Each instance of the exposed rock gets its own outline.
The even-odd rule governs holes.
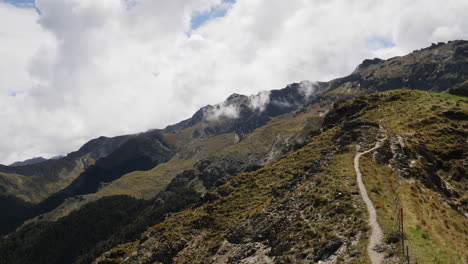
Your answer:
[[[410,156],[409,149],[405,146],[403,137],[399,135],[391,135],[381,148],[378,149],[375,156],[380,162],[387,164],[391,167],[397,172],[400,177],[408,178],[410,175]]]
[[[208,263],[217,264],[217,263],[248,264],[271,264],[275,263],[274,258],[270,256],[271,248],[259,242],[254,242],[243,244],[233,244],[226,240],[224,240],[218,250],[213,257],[208,260]]]

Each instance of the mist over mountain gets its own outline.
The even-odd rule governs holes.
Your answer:
[[[467,0],[450,0],[449,4],[439,0],[350,1],[334,0],[327,1],[279,0],[180,0],[111,0],[101,1],[81,0],[0,0],[1,25],[0,97],[2,128],[0,132],[0,164],[7,164],[39,156],[46,158],[72,152],[90,140],[102,136],[111,137],[165,127],[188,118],[204,105],[221,103],[232,93],[249,95],[284,87],[291,83],[304,81],[323,82],[347,75],[365,59],[389,59],[435,43],[458,39],[468,39]]]

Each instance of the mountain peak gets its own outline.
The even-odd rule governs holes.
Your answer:
[[[231,103],[239,102],[240,101],[248,97],[245,95],[234,93],[230,95],[226,100],[226,102]]]

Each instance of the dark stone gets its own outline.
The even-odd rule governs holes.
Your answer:
[[[340,248],[343,243],[339,238],[333,238],[322,248],[321,248],[316,252],[314,261],[318,261],[321,260],[323,261],[333,254]]]
[[[378,64],[382,62],[383,62],[383,60],[378,58],[373,58],[375,59],[366,59],[357,67],[360,69],[365,68],[371,65]]]
[[[452,120],[467,121],[468,119],[468,115],[462,112],[456,111],[447,111],[442,113],[444,116]]]
[[[186,170],[176,176],[170,183],[166,188],[167,191],[172,191],[184,186],[187,186],[189,182],[195,178],[195,171],[193,170]]]

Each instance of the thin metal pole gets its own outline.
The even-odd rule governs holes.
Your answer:
[[[403,230],[403,208],[400,208],[400,214],[401,220],[400,218],[401,230],[401,235],[402,247],[403,257],[405,254],[404,237]]]

